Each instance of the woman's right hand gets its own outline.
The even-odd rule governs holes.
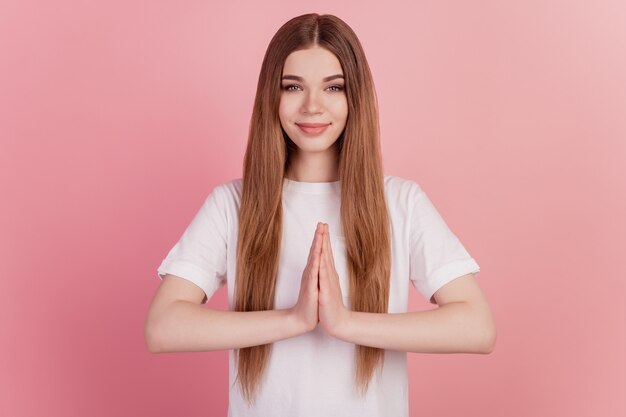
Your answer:
[[[291,312],[306,333],[314,329],[319,321],[318,310],[318,305],[319,287],[318,278],[320,262],[321,246],[324,228],[322,222],[318,223],[310,250],[307,263],[302,276],[300,291],[296,305],[291,308]]]

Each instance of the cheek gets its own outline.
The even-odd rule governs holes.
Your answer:
[[[343,120],[347,119],[348,112],[348,108],[347,101],[345,98],[342,100],[338,100],[332,104],[332,112],[335,118],[338,119]]]
[[[294,108],[297,108],[297,103],[294,103],[293,99],[282,97],[280,101],[279,108],[279,115],[281,122],[284,122],[290,120],[294,113]]]

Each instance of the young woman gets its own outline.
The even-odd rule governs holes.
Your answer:
[[[455,352],[490,353],[494,346],[496,331],[490,308],[474,277],[480,269],[416,182],[383,174],[374,84],[361,44],[349,26],[334,15],[307,14],[294,18],[281,27],[270,42],[262,64],[252,116],[242,178],[215,186],[183,235],[157,269],[162,281],[147,315],[145,333],[150,352],[229,350],[230,377],[229,416],[408,416],[406,352],[450,353]],[[437,309],[407,313],[409,282]],[[229,312],[202,307],[223,284],[227,284]]]

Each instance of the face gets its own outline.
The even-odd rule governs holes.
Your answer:
[[[345,91],[345,85],[341,64],[335,55],[326,49],[318,46],[307,49],[295,51],[288,56],[283,67],[279,113],[281,125],[289,137],[297,146],[300,152],[312,153],[328,151],[336,141],[344,129],[348,114],[348,107]]]

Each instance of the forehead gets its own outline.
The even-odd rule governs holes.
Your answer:
[[[309,79],[323,78],[329,75],[339,74],[343,74],[341,65],[337,57],[331,52],[325,48],[319,46],[315,46],[310,48],[292,52],[286,59],[283,69],[283,74],[297,75]]]

